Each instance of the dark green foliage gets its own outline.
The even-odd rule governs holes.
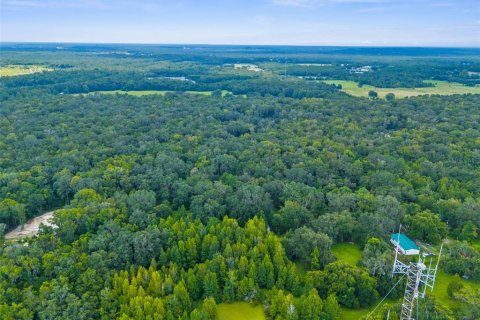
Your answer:
[[[385,98],[386,100],[391,102],[395,100],[395,95],[393,93],[389,93],[385,95]]]
[[[302,227],[288,233],[287,234],[283,242],[287,254],[290,258],[308,263],[312,263],[312,255],[316,248],[316,257],[318,266],[324,266],[334,259],[331,250],[332,240],[326,235],[322,233],[318,233],[306,227]]]
[[[429,96],[392,100],[352,98],[340,92],[338,87],[310,80],[328,78],[347,79],[379,87],[426,86],[423,80],[440,78],[474,85],[479,79],[469,78],[467,70],[478,70],[478,62],[465,52],[466,65],[454,59],[415,60],[327,56],[311,48],[302,53],[283,47],[261,48],[254,55],[241,47],[232,52],[218,47],[184,50],[180,47],[135,47],[128,58],[114,53],[92,54],[105,48],[67,45],[66,52],[6,51],[1,53],[8,63],[39,63],[54,67],[56,71],[0,79],[0,313],[10,319],[215,319],[217,303],[245,300],[262,302],[269,318],[300,319],[339,319],[339,304],[355,308],[370,306],[393,285],[389,273],[391,247],[384,241],[404,220],[412,237],[436,243],[446,236],[467,241],[477,240],[480,223],[479,95]],[[479,273],[478,252],[466,242],[452,242],[445,249],[444,271],[474,279]],[[27,220],[54,208],[56,228],[42,227],[38,237],[25,241],[28,246],[4,241],[3,234]],[[333,243],[354,241],[365,250],[358,267],[335,263],[330,248]],[[71,95],[102,90],[148,90],[176,91],[172,93],[137,97],[128,95]],[[331,66],[303,66],[291,62],[286,79],[276,74],[286,52],[299,64],[332,60]],[[267,72],[240,71],[227,64],[242,62],[256,63]],[[456,288],[451,296],[468,304],[475,303],[475,294]],[[429,302],[429,314],[449,315],[439,306]],[[368,64],[372,64],[372,72],[356,73],[350,70]],[[212,96],[192,95],[188,91],[212,91]],[[346,49],[330,48],[327,52],[351,52]],[[222,97],[221,89],[233,92]]]
[[[447,292],[450,297],[455,297],[453,296],[464,287],[459,276],[457,275],[455,275],[451,282],[449,284],[447,288]]]
[[[440,220],[439,216],[427,210],[427,211],[420,212],[412,216],[405,216],[405,223],[408,227],[409,233],[413,237],[427,241],[428,243],[435,244],[440,243],[443,238],[447,235],[448,229],[447,225]]]
[[[466,242],[453,241],[446,245],[445,252],[445,256],[443,259],[443,264],[445,271],[451,274],[457,274],[464,277],[468,278],[479,279],[480,275],[480,253]]]
[[[326,296],[331,294],[335,294],[340,304],[350,308],[357,308],[371,305],[377,299],[378,295],[376,288],[377,282],[375,278],[369,276],[367,272],[360,268],[337,262],[327,265],[324,271],[311,271],[310,276],[312,277],[314,286],[319,292],[321,296]]]
[[[478,237],[478,227],[475,225],[470,221],[468,221],[463,227],[459,236],[459,240],[466,241],[472,241],[477,239]]]
[[[299,308],[320,308],[326,314],[337,313],[336,302],[328,302],[329,308],[324,310],[322,299],[312,291],[308,297],[303,277],[286,257],[279,240],[273,233],[269,233],[263,220],[254,218],[246,222],[242,229],[234,219],[225,218],[221,221],[213,221],[206,225],[188,215],[181,217],[168,217],[148,226],[147,230],[138,230],[122,215],[101,225],[97,232],[92,234],[97,227],[93,224],[83,224],[90,219],[101,221],[111,213],[105,208],[94,207],[94,201],[87,203],[80,201],[88,196],[105,202],[90,190],[80,190],[73,199],[80,207],[67,209],[55,214],[58,230],[79,226],[73,232],[62,232],[64,243],[58,242],[50,249],[43,248],[41,240],[50,238],[52,230],[47,230],[27,248],[6,248],[1,259],[0,288],[11,293],[2,296],[0,303],[6,314],[18,309],[20,313],[29,311],[41,319],[73,319],[122,318],[126,316],[135,319],[181,317],[185,313],[203,315],[204,319],[213,319],[215,302],[245,300],[263,300],[268,304],[276,305],[275,291],[265,297],[259,294],[260,290],[280,289],[294,292],[300,299]],[[121,204],[110,201],[103,206],[112,208]],[[311,306],[310,300],[320,301],[320,306]],[[204,298],[203,307],[193,302]],[[31,305],[32,299],[38,300],[39,304]],[[28,295],[21,295],[22,290],[28,290]],[[75,218],[76,224],[67,223]]]
[[[14,200],[7,198],[0,202],[0,223],[5,224],[7,229],[22,224],[26,221],[25,214],[25,209],[23,205]]]

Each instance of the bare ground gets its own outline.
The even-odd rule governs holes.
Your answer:
[[[19,239],[34,236],[38,231],[41,224],[48,226],[54,226],[54,224],[50,221],[52,217],[54,212],[52,211],[46,213],[42,215],[31,219],[24,224],[17,227],[5,235],[5,239]]]

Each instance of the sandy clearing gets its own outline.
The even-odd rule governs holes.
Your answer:
[[[21,225],[9,232],[5,235],[5,239],[19,239],[34,236],[38,231],[41,224],[48,226],[54,226],[50,219],[53,217],[53,211],[44,214],[40,216],[33,218],[26,222],[23,226]]]

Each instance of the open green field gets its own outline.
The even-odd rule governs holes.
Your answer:
[[[226,303],[219,304],[217,307],[217,312],[218,320],[265,320],[266,318],[261,304],[255,306],[249,303],[245,302],[237,302],[228,304]]]
[[[134,90],[130,91],[120,90],[112,90],[110,91],[98,91],[87,93],[82,95],[104,94],[125,94],[134,96],[155,95],[160,95],[164,96],[165,94],[170,93],[181,92],[179,91],[175,91],[153,90]],[[210,96],[214,93],[211,91],[181,91],[188,94],[194,94],[199,95]],[[223,98],[226,94],[231,94],[231,92],[226,90],[222,90],[221,94]],[[83,94],[74,94],[77,95],[81,95]]]
[[[1,66],[0,69],[0,77],[13,76],[15,76],[29,74],[47,71],[53,71],[53,69],[47,68],[42,66],[28,65],[30,66],[16,65],[8,65],[6,66]]]
[[[384,98],[387,93],[394,93],[396,98],[403,98],[411,96],[426,95],[438,94],[443,95],[464,94],[469,93],[476,94],[480,94],[480,86],[471,87],[458,83],[443,81],[424,81],[435,84],[435,87],[415,88],[379,88],[368,85],[366,85],[359,87],[357,82],[341,80],[324,80],[325,83],[338,85],[342,85],[342,91],[353,96],[364,97],[368,97],[368,92],[372,90],[377,92],[380,98]]]
[[[332,246],[332,251],[335,256],[340,261],[353,265],[357,265],[358,261],[362,260],[362,253],[358,245],[349,243],[340,243]]]

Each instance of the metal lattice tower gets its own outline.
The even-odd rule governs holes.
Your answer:
[[[418,255],[418,262],[413,262],[405,263],[400,260],[398,256],[399,252],[399,248],[400,238],[398,238],[395,250],[395,259],[392,271],[392,274],[401,274],[406,275],[407,278],[401,310],[400,320],[411,320],[415,304],[418,298],[424,298],[428,286],[432,291],[433,289],[441,254],[443,247],[443,243],[442,243],[437,261],[435,266],[433,269],[432,266],[433,258],[430,258],[429,268],[425,265],[421,254]],[[400,236],[400,229],[398,234]]]

